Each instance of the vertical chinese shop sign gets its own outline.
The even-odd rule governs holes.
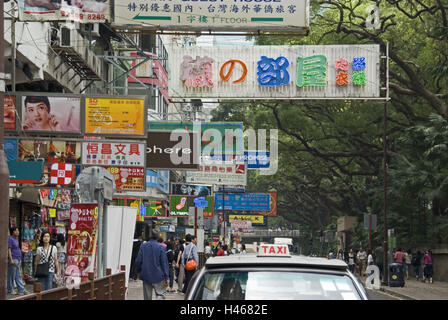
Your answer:
[[[67,259],[66,276],[81,277],[81,282],[84,282],[88,280],[88,272],[96,272],[95,261],[97,246],[98,209],[98,204],[72,204],[70,210],[70,217],[67,244]]]

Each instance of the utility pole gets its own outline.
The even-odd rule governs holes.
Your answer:
[[[9,172],[4,150],[4,121],[0,121],[0,205],[0,283],[0,300],[6,300],[7,286],[7,271],[8,249],[6,245],[9,233],[8,227],[9,215]],[[4,40],[0,41],[0,115],[4,115],[4,95],[6,87],[6,80],[7,76],[4,73]],[[0,0],[0,35],[4,38],[4,1]]]
[[[11,82],[11,90],[14,94],[15,93],[16,85],[16,63],[15,65],[16,57],[16,46],[15,25],[16,21],[15,16],[15,2],[11,0],[11,53],[12,69]]]

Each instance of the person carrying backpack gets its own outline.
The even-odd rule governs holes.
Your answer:
[[[167,292],[175,292],[174,288],[173,290],[174,278],[174,267],[175,255],[173,249],[173,245],[170,241],[169,243],[168,241],[166,251],[168,263],[169,275],[169,287],[167,288]]]

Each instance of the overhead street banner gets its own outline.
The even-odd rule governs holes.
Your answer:
[[[270,194],[266,193],[249,193],[245,194],[215,194],[215,209],[218,210],[243,211],[270,211]]]
[[[168,1],[162,0],[133,0],[129,1],[115,0],[114,5],[115,14],[113,26],[118,27],[154,29],[161,30],[230,31],[248,32],[253,31],[277,31],[307,34],[309,25],[309,0],[247,0],[243,1],[229,0],[172,0]]]
[[[229,185],[240,185],[247,186],[247,164],[231,164],[229,165],[226,164],[222,165],[202,165],[199,167],[199,171],[186,171],[186,183],[202,183],[206,184]]]
[[[172,47],[169,51],[169,95],[171,99],[201,99],[205,98],[224,99],[321,99],[338,98],[342,99],[359,98],[379,98],[381,85],[380,72],[380,45],[311,45],[289,46],[256,46],[244,47],[240,46],[210,47]]]
[[[92,1],[79,0],[67,1],[61,1],[23,0],[19,0],[19,21],[74,21],[84,23],[103,23],[107,20],[110,21],[110,0]]]

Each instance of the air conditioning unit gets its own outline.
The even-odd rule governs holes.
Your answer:
[[[151,78],[153,75],[153,60],[149,60],[141,64],[137,67],[135,69],[135,76],[138,78]],[[140,63],[144,60],[141,59],[137,59],[135,60],[136,64]]]
[[[80,33],[88,38],[90,36],[93,38],[98,38],[100,37],[99,28],[99,23],[91,23],[89,24],[79,24],[79,31]]]
[[[67,27],[62,26],[59,31],[59,38],[60,46],[63,47],[71,47],[73,35],[72,29]]]

